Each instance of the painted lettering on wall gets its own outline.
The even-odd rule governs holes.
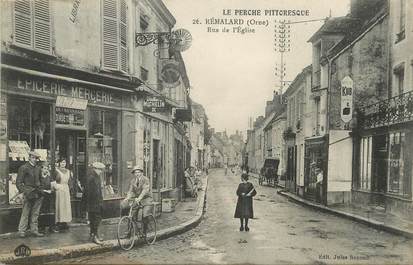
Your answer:
[[[73,5],[70,16],[69,15],[69,20],[73,23],[75,22],[78,12],[81,0],[74,0],[73,3]]]
[[[83,99],[93,102],[111,103],[115,103],[114,97],[113,93],[107,92],[102,90],[91,88],[87,88],[73,84],[68,83],[68,84],[52,81],[38,80],[18,78],[17,81],[17,89],[36,91],[37,92],[59,96],[65,96]]]

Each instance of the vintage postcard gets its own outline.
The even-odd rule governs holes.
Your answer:
[[[1,0],[0,168],[0,264],[22,263],[27,264],[413,264],[413,0],[23,0]]]

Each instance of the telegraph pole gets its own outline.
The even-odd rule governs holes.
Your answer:
[[[276,66],[275,73],[276,76],[279,76],[280,80],[280,94],[282,94],[284,89],[285,84],[289,83],[289,81],[285,81],[284,79],[286,75],[286,64],[284,61],[284,53],[289,52],[291,47],[291,42],[290,38],[291,34],[290,25],[290,21],[282,20],[275,20],[274,29],[274,46],[275,52],[280,52],[280,65]]]

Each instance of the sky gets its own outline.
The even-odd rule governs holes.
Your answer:
[[[349,0],[222,0],[164,0],[165,4],[177,21],[174,29],[185,28],[192,34],[191,47],[182,53],[191,85],[190,96],[197,102],[203,105],[209,119],[209,124],[217,131],[226,130],[230,135],[237,130],[244,131],[248,129],[248,122],[249,116],[255,118],[264,114],[266,101],[271,100],[274,90],[279,91],[279,77],[275,76],[276,66],[280,64],[280,53],[274,50],[274,28],[278,21],[283,19],[303,23],[291,24],[290,42],[291,47],[289,52],[284,53],[284,59],[286,70],[286,75],[284,80],[291,81],[302,69],[311,64],[312,50],[312,45],[306,41],[322,26],[323,21],[307,22],[302,21],[324,19],[330,15],[334,17],[347,15],[349,8]],[[249,33],[242,34],[235,32],[233,28],[239,25],[215,25],[207,24],[206,20],[211,18],[222,19],[241,19],[241,28],[248,28]],[[303,10],[305,16],[284,16],[273,14],[265,14],[265,10]],[[208,32],[208,27],[219,30],[219,32]],[[222,32],[223,28],[227,28],[230,32]],[[261,22],[265,25],[249,24]]]

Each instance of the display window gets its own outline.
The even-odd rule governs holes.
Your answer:
[[[104,110],[91,108],[89,112],[89,136],[87,140],[87,149],[88,163],[91,164],[94,162],[101,162],[107,166],[101,176],[103,185],[104,185],[103,190],[104,198],[108,198],[117,197],[119,193],[120,181],[118,175],[118,140],[119,118],[118,112],[111,110]]]
[[[6,203],[5,198],[9,204],[18,204],[22,203],[22,198],[19,194],[16,185],[17,174],[19,167],[26,163],[28,156],[28,151],[32,150],[36,150],[41,156],[40,160],[50,162],[51,158],[51,119],[51,104],[37,101],[9,98],[7,103],[8,123],[7,133],[8,143],[8,175],[3,177],[2,183],[7,183],[7,189],[8,196],[2,198],[2,203]]]

